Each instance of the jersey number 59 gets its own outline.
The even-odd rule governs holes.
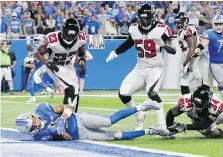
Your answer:
[[[153,40],[149,39],[144,39],[146,40],[135,40],[135,46],[138,51],[138,57],[141,58],[148,58],[155,57],[157,54],[155,50],[155,42]]]

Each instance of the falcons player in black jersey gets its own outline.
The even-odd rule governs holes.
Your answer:
[[[65,107],[63,114],[57,122],[57,129],[59,134],[63,134],[65,130],[65,122],[68,117],[72,114],[73,110],[77,111],[79,99],[78,92],[78,79],[76,75],[76,72],[71,61],[73,57],[77,52],[83,61],[85,53],[84,47],[86,42],[86,37],[84,33],[80,31],[79,25],[77,20],[73,18],[67,18],[63,23],[61,31],[54,32],[47,34],[45,38],[43,43],[39,45],[39,48],[37,49],[36,58],[47,66],[47,72],[52,79],[54,80],[57,85],[64,89],[65,93],[63,103]],[[45,53],[49,53],[49,57],[47,60],[44,56]],[[80,68],[83,70],[84,68],[81,64]]]
[[[149,98],[160,103],[161,109],[157,111],[157,116],[158,124],[161,128],[166,129],[166,124],[165,124],[163,107],[162,102],[158,94],[159,87],[157,87],[160,83],[157,82],[162,81],[163,73],[164,60],[161,52],[163,47],[167,53],[173,54],[177,53],[176,52],[175,48],[171,46],[171,40],[172,32],[169,26],[162,23],[157,22],[154,7],[148,4],[143,4],[137,13],[138,22],[133,24],[129,28],[129,35],[126,41],[113,51],[111,52],[106,60],[108,62],[115,58],[120,54],[124,53],[134,45],[137,51],[138,56],[138,60],[136,65],[134,69],[128,74],[122,83],[121,87],[119,91],[119,97],[124,104],[129,107],[136,106],[131,96],[146,85],[146,92]],[[137,122],[135,130],[143,130],[143,124],[145,116],[143,112],[136,113]]]

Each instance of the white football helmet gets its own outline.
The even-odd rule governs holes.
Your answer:
[[[33,44],[36,46],[40,44],[43,40],[44,39],[44,35],[40,34],[36,34],[33,39]]]
[[[19,115],[16,119],[16,129],[21,132],[21,133],[34,135],[35,134],[44,128],[45,124],[41,117],[36,114],[32,113],[24,113],[26,114]],[[41,127],[34,129],[32,127],[33,123],[33,119],[31,118],[35,117],[39,119],[40,119],[41,125]]]
[[[212,23],[214,30],[218,33],[222,33],[223,31],[223,15],[216,15],[213,19]]]

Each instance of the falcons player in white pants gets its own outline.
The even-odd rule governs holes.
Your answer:
[[[138,11],[137,15],[138,17],[138,22],[131,25],[129,29],[129,35],[126,41],[118,47],[118,48],[111,52],[106,61],[108,62],[115,58],[120,54],[130,49],[134,44],[138,52],[138,59],[137,63],[135,67],[126,77],[122,83],[120,88],[119,95],[121,101],[129,107],[136,106],[131,96],[146,85],[146,92],[149,98],[160,103],[161,109],[157,111],[157,116],[158,124],[161,128],[166,129],[166,124],[165,124],[163,107],[162,102],[158,94],[158,90],[157,83],[162,79],[164,62],[163,57],[161,51],[163,47],[167,52],[171,54],[175,54],[176,50],[171,45],[171,40],[172,32],[169,26],[163,24],[156,21],[156,17],[154,7],[148,4],[144,4]],[[145,116],[143,112],[136,113],[137,122],[135,130],[143,130],[143,124]],[[154,88],[157,89],[157,91],[154,91]]]
[[[80,31],[80,28],[77,20],[73,18],[67,18],[63,23],[61,31],[54,32],[47,34],[45,38],[43,43],[41,44],[37,50],[36,57],[38,60],[45,64],[47,68],[47,72],[51,78],[55,81],[56,84],[62,88],[65,92],[63,103],[65,108],[63,114],[57,122],[57,129],[59,133],[63,132],[65,127],[66,119],[72,114],[73,110],[77,111],[78,104],[79,100],[78,91],[78,79],[75,70],[71,61],[73,57],[76,53],[81,57],[85,55],[84,47],[86,42],[86,37],[84,33]],[[44,58],[44,53],[49,53],[49,59]],[[68,105],[68,101],[75,102],[73,106]],[[86,67],[81,66],[82,69]]]
[[[181,90],[182,95],[190,93],[189,84],[193,81],[191,80],[196,80],[196,81],[199,85],[203,83],[209,84],[208,81],[208,60],[206,55],[204,51],[201,56],[197,56],[192,59],[191,59],[193,54],[196,47],[199,43],[199,37],[198,33],[196,29],[193,25],[189,25],[188,22],[189,22],[189,18],[187,14],[183,12],[181,12],[177,14],[175,22],[176,22],[176,27],[178,30],[177,39],[179,40],[179,44],[183,54],[183,59],[181,67],[181,78],[180,82]]]

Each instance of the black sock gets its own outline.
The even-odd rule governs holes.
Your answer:
[[[181,91],[182,95],[187,94],[191,93],[190,92],[190,90],[188,86],[181,86]]]

